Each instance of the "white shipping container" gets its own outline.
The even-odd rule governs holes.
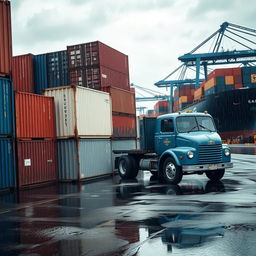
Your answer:
[[[57,138],[77,137],[84,138],[109,138],[112,134],[112,112],[111,99],[109,94],[104,92],[99,91],[83,87],[66,86],[64,87],[58,87],[45,90],[45,95],[54,97],[55,106]]]

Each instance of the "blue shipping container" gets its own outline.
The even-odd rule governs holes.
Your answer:
[[[242,81],[244,85],[244,87],[255,88],[256,88],[256,67],[243,67],[241,68],[242,72]]]
[[[38,94],[42,94],[43,90],[47,88],[48,88],[47,68],[47,63],[46,54],[42,54],[40,55],[35,55],[34,58],[34,79],[35,93]]]
[[[0,139],[0,190],[7,189],[15,186],[15,178],[16,174],[14,160],[13,144],[13,140],[11,139]]]
[[[66,51],[61,51],[50,53],[47,54],[47,64],[48,84],[48,88],[56,87],[60,86],[64,86],[68,85],[68,66],[67,51],[65,50]]]
[[[93,178],[104,175],[112,173],[112,160],[111,143],[109,139],[77,139],[79,140],[71,139],[57,140],[58,156],[58,170],[59,180],[64,181],[84,179]]]
[[[10,79],[0,78],[0,137],[13,137],[15,132],[14,125],[14,96],[13,85]]]

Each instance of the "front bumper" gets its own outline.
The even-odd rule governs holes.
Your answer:
[[[233,163],[229,162],[225,162],[225,163],[212,164],[194,165],[183,165],[182,168],[183,172],[187,172],[204,171],[209,171],[216,170],[220,169],[231,168],[233,167]]]

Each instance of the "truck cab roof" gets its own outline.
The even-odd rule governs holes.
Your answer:
[[[199,112],[176,112],[178,113],[173,113],[162,115],[157,117],[157,119],[175,118],[182,116],[202,116],[202,115],[211,117],[211,115],[207,113]]]

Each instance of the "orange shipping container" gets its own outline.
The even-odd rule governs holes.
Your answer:
[[[204,86],[205,90],[207,90],[215,86],[216,84],[216,78],[214,77],[206,81]]]
[[[124,90],[119,88],[113,87],[104,87],[106,88],[102,88],[102,91],[110,93],[112,100],[112,110],[113,112],[124,113],[135,115],[136,115],[135,95],[135,93],[133,92]]]
[[[20,93],[15,93],[16,107],[16,134],[17,138],[56,138],[55,125],[55,117],[54,98],[45,96],[27,93]]]
[[[34,81],[33,60],[33,56],[32,54],[28,54],[26,55],[22,55],[13,57],[12,60],[12,72],[14,87],[15,91],[26,92],[34,93]]]
[[[234,83],[234,77],[232,76],[225,76],[225,84],[228,85],[233,85]]]
[[[188,101],[188,97],[186,96],[181,96],[179,99],[179,103],[187,103]]]
[[[8,1],[0,1],[0,34],[1,38],[0,47],[0,75],[3,76],[10,76],[11,70],[12,46],[11,25],[11,13],[10,2]]]
[[[202,89],[205,87],[201,87],[201,88],[196,89],[194,93],[194,100],[198,100],[202,98],[204,90]]]

